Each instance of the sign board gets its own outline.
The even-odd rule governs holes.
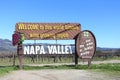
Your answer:
[[[17,22],[16,27],[15,31],[17,32],[20,32],[24,34],[26,40],[45,40],[47,39],[52,40],[61,39],[59,40],[68,39],[74,39],[74,38],[81,30],[81,25],[78,23],[18,23]]]
[[[91,59],[93,56],[96,50],[96,41],[95,37],[91,31],[85,30],[81,32],[78,34],[78,35],[76,43],[76,47],[78,56],[83,59]]]

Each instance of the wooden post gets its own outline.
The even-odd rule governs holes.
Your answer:
[[[75,67],[79,66],[78,65],[78,60],[77,49],[76,42],[77,44],[76,38],[75,41]]]
[[[22,60],[22,54],[20,54],[19,57],[19,69],[23,69]]]
[[[76,52],[75,54],[75,67],[79,66],[78,65],[78,57]]]
[[[88,59],[88,67],[90,67],[91,63],[91,59]]]
[[[22,44],[21,44],[17,46],[17,52],[19,60],[19,69],[23,69],[22,59],[23,53]]]
[[[15,66],[15,53],[11,53],[13,54],[13,66]]]

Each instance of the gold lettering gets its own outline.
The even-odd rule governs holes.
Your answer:
[[[21,30],[25,28],[24,25],[25,24],[20,24],[22,23],[18,24],[18,29]]]
[[[64,30],[64,26],[53,26],[53,29],[56,30]]]
[[[20,23],[19,25],[18,23],[18,29],[21,30],[38,30],[39,29],[38,26],[40,25],[36,24],[24,24]]]
[[[72,27],[73,26],[66,25],[65,24],[65,29],[68,30],[70,29],[71,31]]]
[[[50,26],[46,25],[45,28],[45,30],[52,30],[52,26]]]
[[[39,28],[39,30],[44,30],[44,26],[42,25],[40,25]]]
[[[69,34],[67,33],[60,33],[62,34],[57,34],[57,38],[62,39],[68,38],[69,36]]]
[[[65,30],[78,30],[80,28],[77,26],[71,26],[65,25]]]
[[[71,29],[74,30],[79,30],[79,27],[77,26],[75,26]]]
[[[30,38],[39,38],[39,34],[30,34]]]
[[[54,38],[54,34],[52,33],[48,33],[50,34],[46,33],[44,34],[40,34],[40,38],[42,39],[47,38]]]
[[[30,30],[38,30],[39,28],[38,29],[38,24],[28,24],[27,29]]]

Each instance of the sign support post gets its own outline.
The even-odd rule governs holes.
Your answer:
[[[19,62],[19,69],[21,69],[22,71],[23,67],[22,62],[23,51],[22,44],[21,44],[17,46],[17,51]]]
[[[78,65],[78,59],[77,48],[75,48],[75,66],[76,68]],[[75,47],[76,47],[77,40],[75,38]]]
[[[91,59],[89,59],[88,62],[88,68],[91,64]]]

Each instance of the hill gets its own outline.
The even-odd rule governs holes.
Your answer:
[[[15,52],[16,51],[16,47],[12,45],[12,42],[10,40],[6,39],[0,39],[0,52]]]

